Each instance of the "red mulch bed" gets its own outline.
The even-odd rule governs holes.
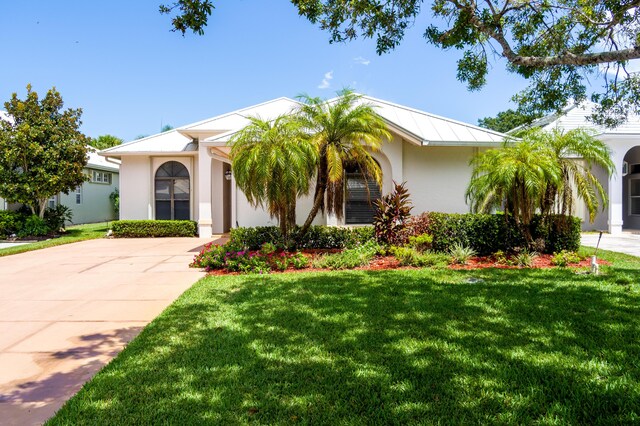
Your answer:
[[[502,264],[497,262],[492,256],[472,257],[467,264],[463,265],[456,264],[447,266],[449,269],[458,270],[473,270],[490,268],[509,269],[520,269],[520,266]],[[366,266],[354,268],[354,270],[392,270],[396,269],[403,270],[420,268],[408,266],[400,266],[398,260],[393,256],[377,256]],[[538,269],[553,268],[558,267],[551,263],[552,255],[546,254],[536,255],[531,268]],[[270,273],[315,272],[330,271],[330,269],[308,267],[304,269],[297,269],[289,268],[285,271],[273,271]],[[326,253],[335,253],[341,251],[338,249],[328,249],[324,250],[303,250],[302,252],[312,259]],[[208,275],[239,275],[239,272],[228,272],[224,270],[211,270]],[[586,268],[590,267],[591,260],[588,258],[578,263],[568,265],[571,267],[579,267]],[[598,258],[598,265],[610,265],[610,262]]]

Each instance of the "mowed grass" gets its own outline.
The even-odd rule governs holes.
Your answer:
[[[578,274],[569,269],[545,270],[487,270],[481,271],[419,270],[208,277],[198,282],[145,329],[126,349],[62,408],[47,424],[318,424],[639,424],[640,416],[640,260],[629,256],[604,254],[616,263],[598,276]]]
[[[43,241],[26,244],[0,249],[0,257],[56,246],[82,241],[104,237],[108,229],[108,222],[100,223],[69,226],[66,233],[59,237]]]

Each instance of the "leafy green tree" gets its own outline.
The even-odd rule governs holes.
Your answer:
[[[527,139],[518,142],[506,141],[500,149],[490,149],[475,156],[470,163],[473,168],[471,180],[466,193],[467,199],[470,203],[473,212],[480,212],[489,213],[496,208],[504,208],[505,213],[513,218],[529,242],[531,242],[530,225],[535,213],[539,209],[547,187],[549,183],[558,184],[560,180],[560,174],[552,152],[547,146]]]
[[[556,129],[548,132],[540,129],[533,129],[526,134],[524,138],[548,147],[553,156],[560,175],[559,182],[550,182],[547,186],[541,209],[543,214],[554,213],[565,215],[572,215],[574,198],[582,200],[589,212],[590,221],[593,222],[600,206],[602,210],[608,205],[607,193],[592,171],[594,166],[602,167],[610,177],[615,168],[611,158],[611,151],[605,143],[595,138],[592,132],[586,129],[576,129],[566,132]]]
[[[361,96],[347,89],[338,92],[338,98],[329,101],[305,95],[299,97],[302,103],[296,112],[297,119],[310,135],[319,155],[316,174],[316,182],[313,206],[301,230],[301,235],[305,234],[319,211],[326,211],[340,218],[343,216],[344,199],[344,170],[346,165],[356,165],[366,179],[373,179],[381,185],[381,168],[371,155],[371,151],[379,151],[383,138],[392,139],[384,121],[375,111],[374,107],[363,101]]]
[[[500,112],[494,117],[486,117],[478,120],[478,125],[482,127],[504,133],[508,132],[520,126],[527,125],[533,122],[534,119],[541,118],[539,114],[531,116],[527,116],[519,112],[509,108],[508,110]]]
[[[48,199],[58,193],[62,192],[67,194],[88,179],[83,170],[87,163],[87,137],[79,131],[82,109],[67,109],[63,111],[63,101],[61,95],[52,87],[41,101],[37,95],[28,84],[26,97],[23,101],[14,93],[9,101],[4,104],[10,120],[0,120],[0,196],[10,201],[23,203],[30,206],[33,213],[43,218]]]
[[[117,146],[123,143],[123,140],[117,137],[112,135],[107,134],[103,135],[97,137],[90,140],[89,144],[93,147],[99,150],[102,150],[116,146]]]
[[[310,182],[317,162],[317,150],[303,130],[298,121],[287,115],[283,115],[270,122],[256,117],[249,117],[250,123],[230,140],[232,167],[237,185],[243,191],[251,205],[265,207],[271,216],[277,218],[282,234],[287,242],[290,228],[295,226],[296,220],[295,210],[298,197],[308,194]]]
[[[161,127],[161,133],[163,133],[174,129],[173,125],[167,124]]]
[[[594,138],[588,130],[578,129],[566,132],[555,130],[548,132],[541,129],[533,129],[523,134],[520,141],[511,140],[506,142],[502,148],[488,150],[474,157],[471,161],[473,169],[472,176],[466,195],[471,204],[472,212],[489,212],[496,208],[504,208],[506,214],[511,215],[524,232],[526,237],[530,237],[529,226],[535,212],[541,212],[544,218],[553,213],[565,215],[573,214],[573,202],[574,198],[584,201],[592,222],[600,206],[604,208],[608,202],[606,192],[592,172],[593,166],[600,166],[610,175],[614,169],[610,156],[610,151],[606,144]]]
[[[427,3],[421,0],[292,0],[300,14],[330,33],[332,42],[344,42],[360,37],[375,38],[379,55],[391,51],[401,43],[407,29],[413,26],[419,15],[431,11],[434,22],[426,28],[424,35],[427,41],[445,50],[453,48],[463,51],[458,63],[457,77],[473,91],[484,86],[493,56],[507,60],[507,69],[530,80],[529,87],[514,97],[521,112],[528,116],[561,111],[571,99],[580,102],[589,97],[600,105],[594,116],[597,123],[612,126],[621,123],[630,111],[640,112],[640,73],[627,72],[627,61],[640,58],[640,4],[635,0],[612,1],[608,0],[548,0],[544,1],[522,0],[432,0]],[[210,0],[185,0],[174,2],[173,8],[180,10],[179,19],[173,21],[174,28],[184,33],[188,28],[201,35],[213,8]],[[595,77],[602,77],[604,90],[590,92],[589,83]]]

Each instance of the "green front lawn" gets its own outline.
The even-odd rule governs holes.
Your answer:
[[[343,272],[209,277],[198,282],[141,333],[127,348],[59,411],[49,424],[233,424],[255,422],[263,424],[534,424],[624,424],[640,422],[640,260],[628,256],[606,254],[616,264],[599,276],[579,275],[571,270],[485,270],[481,271],[419,270],[368,272]]]
[[[105,236],[108,229],[108,223],[103,223],[87,224],[81,225],[69,226],[66,233],[60,237],[38,242],[20,245],[8,248],[0,249],[0,257],[10,255],[51,247],[66,244],[92,239],[100,238]]]

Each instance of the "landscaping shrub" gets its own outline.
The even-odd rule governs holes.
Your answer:
[[[422,253],[411,247],[392,247],[391,252],[399,262],[401,266],[428,267],[445,267],[450,263],[451,257],[446,254],[427,251]]]
[[[580,255],[571,251],[563,250],[553,254],[551,261],[553,265],[561,267],[565,267],[570,264],[574,264],[579,263],[581,259]]]
[[[273,244],[269,243],[265,243],[260,250],[255,251],[239,249],[236,243],[229,242],[224,245],[219,245],[207,244],[199,254],[195,256],[194,260],[190,266],[195,267],[204,268],[208,270],[224,269],[229,272],[252,273],[268,273],[274,270],[283,271],[290,267],[297,269],[301,269],[307,267],[309,263],[308,258],[300,252],[292,253],[282,251],[278,252]]]
[[[298,227],[291,230],[291,235],[296,247],[302,249],[324,249],[349,248],[366,243],[366,242],[374,239],[374,229],[370,226],[353,228],[337,227],[333,227],[321,225],[311,226],[306,234],[302,238],[297,237],[301,229]],[[259,250],[266,243],[270,243],[280,248],[285,248],[279,227],[271,226],[263,226],[261,227],[235,228],[230,231],[230,240],[244,248],[251,250]]]
[[[26,217],[18,212],[0,210],[0,238],[5,238],[13,234],[17,234],[23,226]]]
[[[357,267],[366,265],[380,252],[381,248],[375,241],[370,241],[366,243],[350,249],[346,249],[339,253],[323,255],[315,259],[312,265],[317,268],[342,269],[352,269]]]
[[[404,187],[405,183],[399,184],[394,182],[395,186],[394,191],[384,196],[375,202],[376,209],[373,220],[373,224],[375,229],[375,236],[379,244],[398,245],[404,243],[404,230],[407,222],[410,217],[410,213],[413,207],[410,200],[408,190]]]
[[[473,248],[480,255],[488,255],[497,251],[510,252],[517,248],[526,248],[527,244],[524,237],[515,224],[502,214],[453,214],[430,212],[421,215],[419,221],[428,224],[421,231],[426,227],[429,234],[433,236],[432,248],[437,251],[447,251],[456,243]],[[563,250],[576,251],[580,243],[580,229],[581,223],[579,217],[549,216],[546,222],[539,216],[534,217],[531,227],[531,232],[534,240],[543,241],[542,247],[534,247],[539,251],[545,253],[551,253]]]
[[[538,256],[536,252],[529,252],[528,250],[524,250],[515,256],[515,261],[516,265],[520,267],[524,267],[528,268],[533,266],[534,261]]]
[[[473,257],[477,254],[473,248],[464,245],[460,243],[454,243],[451,247],[449,251],[453,263],[464,265]]]
[[[44,214],[44,220],[48,228],[53,231],[57,231],[65,228],[65,222],[70,222],[72,218],[73,214],[72,210],[68,207],[60,204],[52,208],[50,207],[46,207]]]
[[[114,237],[133,238],[158,237],[192,237],[196,235],[196,222],[185,220],[120,220],[112,222],[112,229]]]
[[[419,252],[424,252],[430,250],[432,247],[433,240],[433,236],[429,234],[426,233],[418,235],[409,237],[408,242],[409,246],[412,247]]]
[[[28,216],[23,225],[17,234],[17,236],[22,238],[31,236],[35,237],[48,235],[47,234],[52,230],[46,225],[45,221],[36,215]]]

